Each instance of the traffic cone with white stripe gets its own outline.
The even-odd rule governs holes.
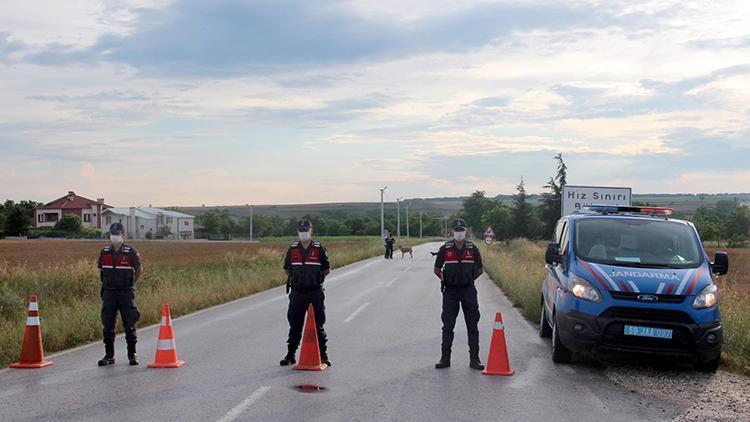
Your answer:
[[[485,370],[481,373],[489,375],[500,375],[509,376],[514,374],[514,370],[510,366],[504,331],[504,326],[501,313],[497,311],[487,362]]]
[[[11,368],[21,368],[25,369],[34,368],[41,368],[46,366],[53,365],[52,361],[44,360],[40,322],[37,297],[33,294],[30,299],[26,326],[23,338],[20,362],[10,365]]]
[[[177,354],[174,339],[174,334],[168,304],[164,303],[163,307],[160,328],[155,357],[155,361],[148,364],[148,368],[176,368],[182,366],[185,362],[177,359]]]
[[[309,304],[307,312],[307,316],[302,343],[299,362],[293,369],[300,370],[321,371],[327,368],[328,364],[322,363],[319,345],[313,306]]]

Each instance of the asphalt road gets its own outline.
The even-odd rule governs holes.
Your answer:
[[[558,421],[669,420],[683,413],[686,406],[651,397],[613,383],[592,365],[553,365],[549,355],[549,341],[538,338],[535,328],[524,320],[486,275],[477,280],[482,318],[480,322],[481,357],[486,360],[495,312],[503,312],[511,362],[517,373],[511,377],[486,376],[469,368],[465,326],[460,315],[454,345],[452,368],[444,370],[433,369],[440,350],[440,294],[438,281],[432,273],[433,258],[428,252],[440,244],[416,246],[413,260],[400,258],[398,251],[393,261],[375,258],[334,270],[326,283],[327,325],[332,367],[320,373],[295,371],[277,365],[284,353],[287,330],[285,294],[278,288],[174,320],[177,351],[188,364],[178,369],[147,369],[145,363],[153,359],[158,327],[139,330],[141,367],[128,367],[123,337],[117,337],[117,365],[101,368],[95,365],[104,352],[100,342],[50,356],[56,364],[41,370],[0,370],[0,420],[92,420],[313,421],[439,421],[554,420]],[[313,384],[325,389],[314,393],[300,392],[298,385]]]

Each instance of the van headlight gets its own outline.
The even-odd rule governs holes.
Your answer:
[[[717,286],[714,284],[710,284],[703,289],[695,298],[692,306],[696,309],[710,308],[718,304],[719,300],[719,296]]]
[[[582,299],[598,303],[602,301],[601,295],[596,288],[584,279],[572,273],[569,282],[569,289],[573,294],[575,296]]]

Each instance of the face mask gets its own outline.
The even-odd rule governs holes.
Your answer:
[[[454,239],[460,241],[465,239],[465,231],[455,231],[454,234]]]
[[[299,239],[302,241],[306,241],[310,239],[311,235],[310,236],[310,232],[298,232]]]
[[[123,242],[123,239],[122,235],[111,235],[110,238],[112,243],[116,245],[117,245]]]

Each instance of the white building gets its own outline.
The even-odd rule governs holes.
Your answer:
[[[149,232],[152,238],[162,237],[166,239],[194,239],[194,216],[174,211],[150,207],[140,207],[118,208],[107,208],[102,214],[104,218],[104,230],[108,229],[110,225],[117,222],[122,223],[129,239],[146,239]]]

